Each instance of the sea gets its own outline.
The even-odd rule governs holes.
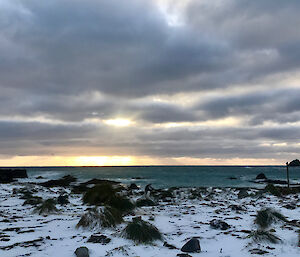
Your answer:
[[[264,173],[268,179],[286,180],[286,166],[119,166],[108,167],[106,166],[102,167],[25,167],[30,178],[41,176],[47,179],[56,179],[69,174],[78,178],[78,181],[86,181],[93,178],[113,180],[126,184],[134,183],[141,186],[149,184],[156,188],[183,187],[255,187],[260,188],[265,186],[252,182],[259,173]],[[300,183],[300,167],[289,167],[289,174],[291,183]]]

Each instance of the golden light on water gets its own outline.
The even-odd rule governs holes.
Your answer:
[[[132,125],[134,123],[131,120],[127,119],[119,118],[115,118],[117,119],[112,119],[104,120],[104,122],[105,124],[114,126],[119,127],[124,127]]]

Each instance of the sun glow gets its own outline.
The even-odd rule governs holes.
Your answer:
[[[128,119],[117,118],[115,119],[104,120],[104,122],[105,124],[119,127],[124,127],[132,125],[133,123],[132,121]]]
[[[74,159],[74,164],[72,165],[87,166],[122,166],[131,165],[132,163],[132,158],[127,156],[81,156]]]

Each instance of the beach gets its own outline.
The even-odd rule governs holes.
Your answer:
[[[299,244],[300,212],[299,193],[276,196],[262,189],[252,188],[181,187],[165,188],[152,192],[149,197],[155,201],[156,206],[140,206],[123,215],[123,222],[111,228],[102,228],[98,226],[86,228],[76,226],[83,215],[89,211],[93,206],[83,203],[83,196],[86,192],[74,193],[74,188],[83,182],[75,181],[63,186],[50,185],[47,178],[30,177],[10,183],[0,185],[0,255],[4,257],[29,256],[35,257],[42,256],[75,256],[75,250],[80,247],[87,247],[91,257],[110,256],[185,256],[224,257],[265,255],[266,256],[299,256],[300,250]],[[137,242],[124,238],[123,231],[127,224],[137,217],[153,225],[161,232],[162,238],[146,244]],[[279,220],[264,230],[278,238],[278,242],[274,243],[265,240],[256,240],[253,236],[260,228],[255,222],[257,212],[266,208],[270,208],[282,214],[287,219],[283,221]],[[54,198],[56,210],[54,213],[40,213],[34,212],[39,204],[32,203],[24,205],[25,201],[34,197],[41,197],[42,201]],[[144,198],[144,187],[129,188],[129,186],[116,183],[114,187],[121,187],[119,194],[129,199],[133,203]],[[200,243],[201,251],[193,252],[185,252],[181,251],[182,246],[192,238],[196,238]],[[67,196],[68,203],[62,204],[57,203],[58,196]],[[96,243],[88,242],[92,235],[99,236],[103,239]],[[213,220],[228,225],[224,226],[214,226]],[[86,188],[93,188],[94,184],[88,183]]]

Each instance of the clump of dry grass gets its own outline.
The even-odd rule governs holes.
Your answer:
[[[142,220],[141,217],[136,217],[138,218],[133,218],[132,222],[130,222],[122,232],[122,236],[126,238],[134,241],[137,243],[146,243],[144,244],[150,243],[155,240],[162,240],[162,235],[156,227],[148,222]]]
[[[81,227],[84,228],[88,228],[92,229],[97,228],[105,228],[114,227],[119,224],[123,222],[123,219],[121,214],[117,209],[110,207],[97,207],[90,209],[87,213],[83,214],[80,220],[76,226],[77,228]]]

